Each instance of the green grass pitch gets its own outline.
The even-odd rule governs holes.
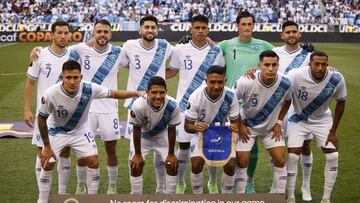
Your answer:
[[[359,137],[360,127],[360,109],[356,101],[360,101],[360,79],[359,63],[360,44],[316,43],[315,45],[318,50],[326,51],[329,55],[329,64],[337,69],[345,76],[348,93],[345,113],[338,129],[338,135],[340,139],[340,156],[338,177],[332,195],[332,202],[341,203],[346,202],[360,202],[360,192],[359,188],[360,176],[360,165],[357,158],[360,153],[360,141]],[[5,138],[0,140],[0,202],[35,202],[38,196],[34,172],[35,154],[35,147],[31,145],[31,139],[15,139]],[[29,60],[29,51],[36,46],[48,46],[44,43],[19,43],[15,44],[0,44],[0,121],[21,121],[23,117],[23,90],[27,67]],[[322,198],[324,175],[323,176],[324,157],[321,151],[316,146],[315,140],[312,144],[314,156],[314,164],[311,185],[313,202],[319,202]],[[127,162],[129,141],[121,139],[118,144],[117,150],[119,158],[118,192],[124,194],[130,192]],[[271,176],[268,153],[264,151],[261,144],[260,156],[255,177],[256,188],[258,192],[268,192],[271,184]],[[146,160],[144,176],[144,193],[155,193],[155,177],[151,155]],[[97,139],[101,169],[101,180],[99,193],[106,193],[107,185],[107,178],[105,153],[102,141]],[[72,156],[71,177],[68,191],[73,194],[76,187],[76,181],[74,156]],[[119,75],[119,88],[125,89],[127,80],[127,70],[120,70]],[[169,95],[175,96],[178,77],[168,81]],[[296,195],[297,200],[301,200],[301,170],[299,167]],[[57,190],[57,176],[54,172],[51,194],[55,194]],[[119,107],[120,118],[125,120],[126,112],[121,101]],[[187,192],[191,191],[189,179],[187,179]],[[33,109],[35,109],[35,100],[33,100]],[[282,44],[276,43],[279,47]]]

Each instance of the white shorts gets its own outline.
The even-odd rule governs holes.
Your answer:
[[[142,138],[141,136],[141,151],[143,159],[145,160],[147,154],[151,151],[153,151],[161,156],[163,162],[164,161],[165,161],[168,154],[168,139],[167,135],[163,134],[159,134],[159,135],[149,138]],[[133,139],[131,136],[130,143],[130,147],[129,160],[133,160],[132,159],[135,153],[134,142],[133,144]]]
[[[70,147],[75,153],[77,159],[81,159],[87,157],[95,155],[98,155],[98,152],[94,136],[89,130],[86,131],[82,131],[82,133],[74,134],[70,135],[64,134],[57,134],[54,136],[49,136],[50,143],[51,147],[57,158],[58,158],[60,154],[62,149],[66,147]]]
[[[118,117],[118,113],[101,113],[89,112],[88,123],[90,129],[93,133],[95,135],[100,135],[103,141],[111,141],[120,139],[120,126]],[[99,129],[99,131],[96,130]]]
[[[197,134],[192,134],[190,145],[190,155],[191,159],[193,157],[200,157],[202,156],[199,151],[199,138]],[[233,151],[233,153],[231,155],[232,158],[235,158],[235,151]]]
[[[38,120],[36,115],[34,125],[34,131],[32,139],[32,144],[42,148],[44,146],[40,133],[38,125]]]
[[[321,124],[306,124],[302,122],[295,123],[291,122],[288,122],[288,132],[287,130],[288,136],[288,148],[293,148],[302,147],[307,135],[310,133],[314,135],[317,141],[317,146],[319,147],[335,149],[335,146],[331,143],[329,143],[326,147],[325,145],[329,132],[332,126],[332,122],[325,123]]]
[[[176,137],[176,141],[180,143],[190,143],[190,142],[192,138],[192,134],[186,132],[184,128],[185,118],[185,113],[182,113],[181,111],[180,115],[180,119],[181,123],[176,127],[177,131]]]
[[[287,113],[284,118],[282,123],[282,127],[284,131],[284,135],[287,140],[288,137],[287,128],[289,120],[288,122],[288,119],[290,110],[293,111],[290,109],[294,107],[291,105]],[[308,133],[305,137],[305,140],[312,140],[313,138],[313,137],[312,133]]]
[[[236,151],[251,151],[252,148],[258,137],[263,140],[263,144],[265,149],[270,149],[276,147],[280,147],[284,146],[285,148],[285,144],[284,137],[282,137],[280,141],[275,141],[275,139],[272,139],[272,132],[269,133],[265,135],[259,136],[255,134],[252,130],[250,130],[251,136],[250,134],[250,138],[247,143],[243,143],[241,140],[237,140],[236,149]]]

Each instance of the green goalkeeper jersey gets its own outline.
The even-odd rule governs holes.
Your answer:
[[[263,40],[252,38],[250,42],[246,43],[240,41],[239,36],[231,39],[222,41],[219,44],[223,52],[227,69],[226,74],[227,79],[226,86],[231,88],[234,84],[245,72],[251,68],[258,68],[259,57],[260,53],[266,50],[271,50],[274,46],[267,42]]]

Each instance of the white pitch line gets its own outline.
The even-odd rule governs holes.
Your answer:
[[[11,46],[16,44],[18,43],[9,43],[11,44],[0,45],[0,48],[5,48],[3,47]]]
[[[26,75],[26,72],[19,72],[17,73],[0,73],[0,76],[11,76],[22,75]]]

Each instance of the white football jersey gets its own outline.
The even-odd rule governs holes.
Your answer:
[[[309,124],[315,124],[331,122],[332,119],[331,114],[331,110],[329,109],[329,105],[333,97],[337,101],[345,100],[347,96],[347,92],[344,77],[339,72],[333,71],[327,71],[326,75],[322,81],[318,81],[314,80],[311,74],[311,70],[309,66],[304,68],[292,70],[287,76],[291,79],[293,84],[292,91],[293,104],[294,108],[293,112],[289,112],[289,122],[305,122]]]
[[[287,50],[285,46],[280,46],[282,47],[276,47],[272,49],[279,57],[279,67],[278,71],[286,74],[292,69],[294,69],[304,67],[309,65],[311,52],[307,52],[307,51],[300,47],[298,49],[291,52]]]
[[[219,122],[223,124],[226,120],[227,117],[230,120],[236,120],[239,116],[239,109],[238,100],[236,94],[229,88],[225,87],[221,94],[218,98],[214,100],[209,97],[206,91],[206,86],[202,86],[194,91],[190,96],[187,109],[185,111],[185,118],[192,121],[204,122],[210,125],[214,125],[215,123]]]
[[[150,104],[147,97],[144,98],[142,97],[137,98],[133,104],[129,119],[129,123],[134,126],[138,126],[141,127],[142,138],[148,138],[156,136],[160,134],[164,134],[167,135],[167,127],[174,127],[180,124],[180,114],[178,106],[176,101],[171,97],[167,95],[165,99],[164,105],[158,109],[154,109]]]
[[[39,110],[39,114],[45,117],[49,117],[47,121],[48,126],[49,130],[49,135],[54,135],[58,133],[67,134],[75,134],[78,132],[83,132],[83,130],[87,129],[87,122],[88,114],[91,102],[95,99],[106,98],[110,96],[110,91],[108,88],[98,85],[94,83],[85,82],[81,82],[78,91],[75,95],[71,95],[67,94],[63,88],[62,81],[50,87],[45,93],[41,99]]]
[[[67,48],[62,55],[58,55],[52,51],[50,47],[46,47],[41,49],[40,54],[38,60],[33,62],[31,66],[28,67],[27,76],[33,80],[37,80],[37,109],[38,109],[40,102],[41,97],[49,87],[55,84],[60,81],[60,77],[62,72],[62,67],[63,63],[69,60],[70,54],[76,54],[68,49]]]
[[[256,80],[249,79],[243,76],[236,82],[233,88],[239,100],[243,100],[243,104],[240,110],[241,117],[246,126],[252,128],[256,135],[265,135],[269,133],[275,124],[278,118],[283,102],[291,100],[291,83],[290,79],[279,73],[275,82],[271,85],[267,85],[262,82],[260,78],[260,71],[255,72]]]
[[[189,97],[192,93],[194,91],[203,84],[205,84],[204,81],[207,71],[211,65],[219,65],[224,66],[225,64],[223,54],[220,47],[216,46],[213,47],[207,44],[201,48],[196,47],[191,41],[186,44],[177,44],[174,49],[170,62],[170,69],[179,71],[179,80],[176,99],[179,103],[180,111],[184,112],[187,106],[187,102]]]
[[[76,51],[79,55],[79,62],[81,63],[81,67],[84,81],[87,81],[102,85],[110,89],[114,90],[118,89],[117,84],[118,70],[120,66],[124,66],[128,63],[122,48],[120,47],[109,44],[108,48],[104,51],[100,52],[93,47],[89,47],[84,43],[80,43],[70,47],[72,50]],[[118,100],[110,98],[106,98],[104,99],[100,99],[93,101],[90,108],[90,112],[101,113],[114,113],[118,112]]]
[[[172,55],[173,47],[166,40],[162,39],[155,39],[155,43],[153,48],[148,49],[144,48],[141,43],[141,39],[137,39],[133,40],[129,40],[124,43],[123,48],[126,56],[129,63],[127,67],[129,68],[129,74],[127,86],[127,90],[138,90],[142,91],[147,89],[147,84],[150,78],[155,75],[163,77],[165,80],[165,72],[166,60]],[[125,101],[124,106],[127,107],[132,104],[134,100],[130,98]]]

